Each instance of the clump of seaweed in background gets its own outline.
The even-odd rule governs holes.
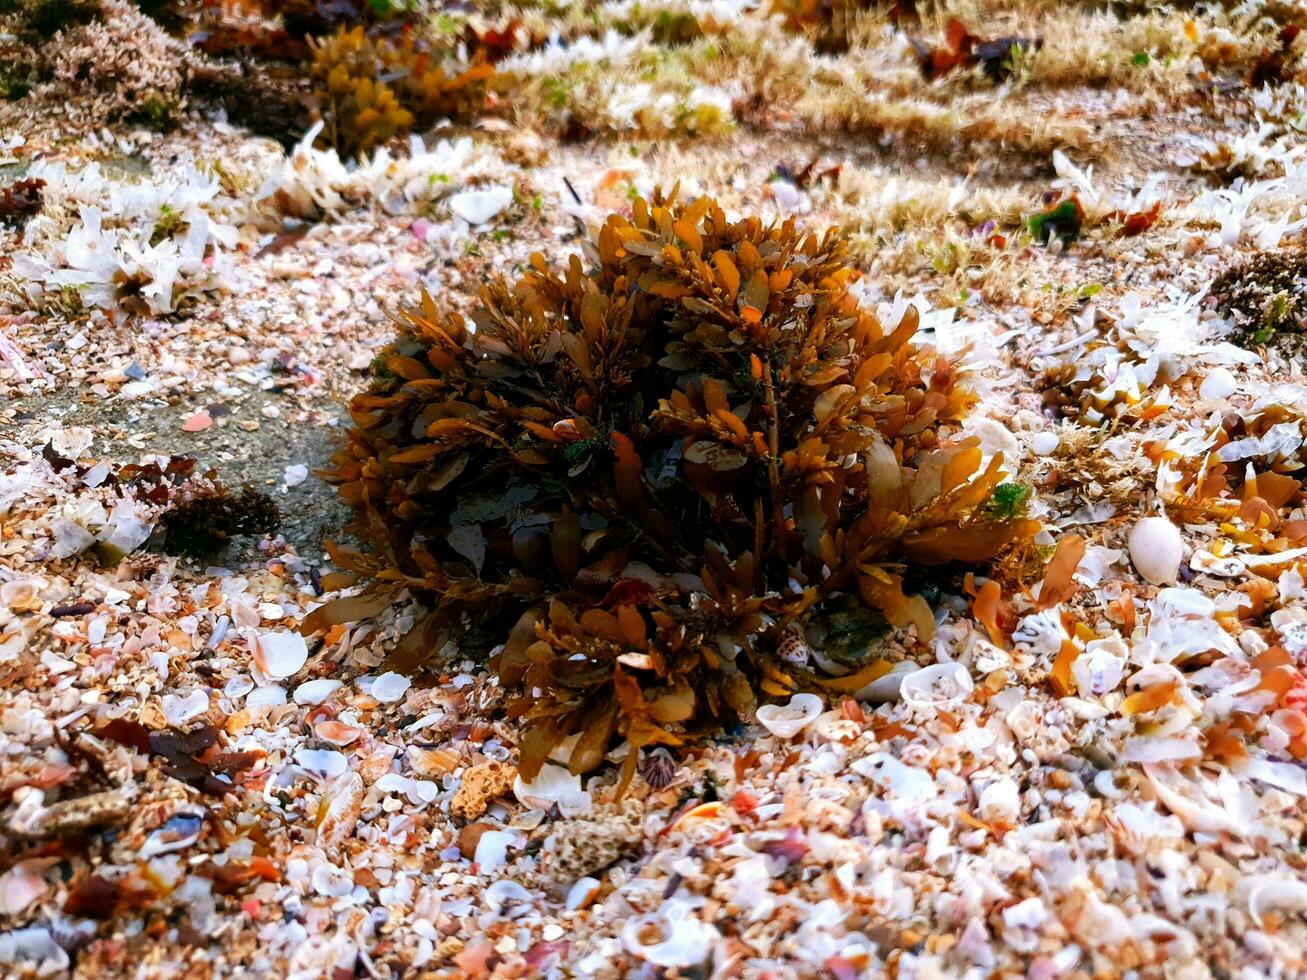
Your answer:
[[[490,64],[476,64],[456,74],[447,74],[430,50],[420,49],[408,31],[394,42],[373,39],[358,25],[347,31],[343,26],[336,34],[313,43],[313,59],[309,71],[324,123],[323,138],[345,156],[366,153],[394,137],[442,118],[455,116],[476,103],[494,69]]]
[[[9,0],[0,12],[15,15],[18,32],[32,40],[40,42],[47,41],[60,31],[69,31],[91,23],[100,17],[99,3],[94,0]]]
[[[164,546],[169,553],[201,558],[215,554],[235,536],[256,534],[261,535],[274,533],[280,525],[280,514],[276,502],[269,496],[248,485],[233,493],[221,483],[212,482],[187,494],[168,508],[161,517],[159,524],[164,534]]]
[[[815,49],[824,54],[840,54],[849,50],[859,14],[877,7],[875,0],[772,0],[770,9],[773,14],[781,15],[786,28],[796,33],[807,34],[812,40]]]
[[[40,179],[20,179],[9,185],[0,189],[0,225],[21,229],[29,219],[39,213],[43,206],[45,181]]]
[[[536,254],[520,280],[487,283],[469,322],[424,296],[421,307],[403,314],[396,340],[378,361],[372,386],[350,403],[353,426],[328,475],[357,512],[365,551],[330,546],[342,572],[326,580],[331,589],[364,580],[361,592],[334,600],[305,618],[305,633],[376,615],[408,595],[420,600],[413,626],[394,651],[391,664],[407,670],[433,658],[467,613],[507,639],[491,661],[507,688],[520,692],[509,711],[523,721],[520,768],[529,776],[565,741],[574,772],[596,769],[616,737],[640,747],[680,744],[752,712],[759,694],[781,696],[804,686],[853,693],[890,668],[879,660],[832,679],[783,654],[806,619],[825,604],[860,600],[925,639],[934,630],[931,609],[902,590],[902,563],[980,562],[993,557],[1036,528],[994,500],[1004,470],[956,427],[972,400],[954,362],[914,343],[915,309],[888,326],[858,304],[841,239],[751,217],[732,222],[710,198],[677,204],[673,195],[634,202],[632,219],[614,214],[561,271]],[[631,778],[639,752],[630,752],[623,778]]]
[[[990,81],[998,84],[1010,78],[1022,55],[1038,49],[1042,44],[1041,39],[1009,36],[986,40],[973,35],[961,21],[953,17],[946,25],[945,46],[933,47],[915,38],[911,39],[923,75],[929,82],[943,77],[958,69],[979,67]]]
[[[1307,324],[1307,249],[1298,248],[1257,253],[1230,266],[1213,283],[1210,292],[1221,314],[1232,317],[1248,342],[1256,344],[1265,343],[1278,333],[1300,333]]]

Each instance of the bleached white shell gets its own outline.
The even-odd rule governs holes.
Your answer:
[[[890,703],[900,700],[903,679],[917,670],[919,665],[911,661],[902,661],[893,665],[889,673],[869,683],[854,694],[855,699],[874,704]]]
[[[1009,778],[1000,778],[988,784],[980,794],[978,802],[978,813],[983,820],[1014,823],[1020,814],[1020,799],[1017,784]]]
[[[297,633],[283,632],[270,632],[256,635],[253,654],[256,665],[268,677],[279,679],[292,676],[305,666],[308,655],[307,646],[303,636]]]
[[[513,200],[513,189],[502,186],[493,186],[488,188],[460,192],[450,197],[448,203],[451,211],[470,225],[476,226],[490,221],[511,204]]]
[[[657,966],[668,967],[689,967],[701,965],[707,960],[720,935],[714,927],[700,920],[689,906],[682,902],[668,901],[657,912],[627,920],[622,931],[622,942],[628,952]]]
[[[256,689],[249,693],[244,705],[247,710],[253,711],[257,709],[278,706],[286,703],[287,697],[285,689],[278,685],[273,685]]]
[[[161,700],[163,714],[171,726],[180,726],[206,712],[209,707],[209,697],[206,691],[198,689],[186,696],[170,695],[164,695]]]
[[[43,877],[32,872],[29,868],[19,865],[0,875],[0,915],[10,916],[20,914],[49,891],[49,886]]]
[[[1031,441],[1032,452],[1040,456],[1048,455],[1054,452],[1060,444],[1060,438],[1055,432],[1039,432],[1034,435]]]
[[[788,705],[765,705],[757,708],[757,720],[772,734],[780,738],[789,739],[799,734],[815,721],[823,709],[823,702],[819,696],[808,693],[800,693],[793,696]]]
[[[1183,555],[1183,542],[1179,531],[1174,524],[1164,517],[1147,517],[1138,522],[1129,534],[1128,544],[1131,560],[1142,578],[1155,586],[1175,584]]]
[[[517,882],[510,879],[502,879],[495,882],[485,889],[483,896],[486,903],[492,910],[499,911],[507,902],[528,902],[532,900],[533,895]]]
[[[1248,909],[1254,920],[1260,924],[1265,914],[1272,911],[1281,911],[1294,912],[1307,911],[1307,883],[1283,876],[1258,875],[1248,894]]]
[[[475,850],[474,860],[483,871],[501,866],[506,863],[508,848],[515,839],[514,834],[504,831],[489,830],[482,833]]]
[[[1225,809],[1206,799],[1200,799],[1199,785],[1182,776],[1170,766],[1144,762],[1143,768],[1159,801],[1191,831],[1206,833],[1216,833],[1227,832],[1243,838],[1256,828],[1243,824]]]
[[[94,438],[94,432],[89,427],[70,427],[53,434],[51,438],[52,448],[58,453],[66,458],[77,459],[91,446]]]
[[[966,700],[974,689],[974,683],[967,669],[957,662],[934,664],[914,671],[902,678],[901,691],[902,700],[914,708],[929,710],[951,710]]]
[[[348,768],[346,757],[339,751],[301,748],[295,751],[295,760],[302,767],[307,770],[329,778],[333,778],[343,774]]]
[[[139,856],[145,859],[187,848],[198,840],[203,830],[204,822],[204,812],[190,809],[181,809],[174,813],[159,827],[152,832],[143,844]]]
[[[1116,690],[1122,681],[1129,652],[1120,638],[1115,636],[1107,639],[1090,641],[1083,654],[1073,662],[1072,671],[1079,693],[1084,696],[1100,696]]]
[[[40,607],[39,596],[40,592],[45,588],[46,583],[39,579],[18,579],[0,584],[0,604],[12,610],[19,611],[26,611]]]
[[[411,686],[411,681],[406,677],[393,671],[384,673],[375,679],[370,690],[371,696],[381,703],[392,703],[401,699]]]
[[[338,898],[350,894],[354,888],[354,883],[352,875],[344,869],[325,862],[317,866],[312,873],[311,880],[315,892],[325,897]]]
[[[1015,473],[1023,454],[1021,445],[1009,428],[997,420],[981,417],[972,417],[965,422],[964,429],[965,434],[978,436],[983,455],[987,458],[1001,455],[1003,470],[1010,474]]]
[[[586,907],[592,903],[598,895],[601,887],[601,882],[593,877],[582,877],[575,882],[569,890],[566,899],[566,907],[568,911],[575,911]]]
[[[314,679],[296,686],[293,697],[296,704],[305,705],[319,705],[325,702],[338,689],[342,686],[342,682],[334,679]]]
[[[535,778],[528,783],[518,776],[514,780],[513,793],[521,803],[537,809],[548,810],[552,804],[578,804],[583,796],[588,799],[588,794],[583,793],[579,776],[563,767],[546,763],[540,769]]]
[[[1237,390],[1237,382],[1233,374],[1224,367],[1216,366],[1209,371],[1199,387],[1199,394],[1201,398],[1209,400],[1221,400],[1226,398]]]

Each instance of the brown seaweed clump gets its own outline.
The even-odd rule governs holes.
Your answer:
[[[305,619],[305,632],[373,616],[409,595],[421,603],[413,626],[392,654],[393,665],[411,670],[472,622],[506,642],[490,659],[507,689],[519,692],[509,711],[523,722],[520,768],[528,779],[556,746],[567,741],[574,771],[594,770],[617,738],[633,746],[678,745],[753,712],[759,694],[781,696],[804,686],[854,692],[889,667],[881,661],[834,680],[778,654],[784,636],[824,603],[861,601],[926,638],[935,624],[925,600],[902,591],[904,563],[984,562],[1034,530],[1034,523],[988,507],[1000,482],[1001,459],[984,462],[977,440],[956,427],[972,400],[954,362],[912,342],[918,319],[911,309],[898,324],[884,325],[849,292],[856,277],[838,237],[748,217],[733,221],[709,198],[677,204],[673,195],[634,202],[632,218],[613,215],[562,270],[535,254],[521,279],[486,284],[471,318],[440,310],[430,297],[402,317],[397,338],[375,364],[372,387],[351,401],[353,426],[329,476],[357,512],[366,549],[331,548],[344,573],[326,580],[332,588],[362,579],[362,592],[332,601]],[[624,778],[634,773],[639,752],[630,752]]]
[[[40,213],[44,203],[44,190],[46,182],[40,179],[20,179],[0,189],[0,225],[21,229],[29,219]]]
[[[344,156],[363,154],[412,129],[428,126],[442,118],[458,116],[477,105],[484,92],[484,84],[494,71],[490,64],[478,63],[454,74],[447,73],[433,52],[418,46],[409,31],[394,41],[370,37],[361,24],[312,43],[313,58],[309,71],[324,124],[323,139]]]

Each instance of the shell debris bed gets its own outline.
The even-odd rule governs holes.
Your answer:
[[[944,977],[1290,977],[1307,972],[1307,402],[1299,295],[1307,214],[1307,84],[1294,4],[1150,5],[1140,11],[1035,3],[878,4],[700,1],[523,4],[511,16],[427,10],[426,29],[506,47],[474,112],[344,160],[309,122],[281,145],[208,99],[232,81],[146,16],[171,4],[88,3],[112,30],[84,21],[50,41],[49,65],[21,56],[11,19],[43,5],[22,0],[0,12],[0,975],[60,977]],[[586,777],[568,770],[566,743],[529,779],[503,690],[472,642],[448,644],[431,671],[402,673],[387,660],[415,614],[406,604],[305,637],[299,624],[342,589],[322,545],[349,522],[318,475],[349,422],[345,407],[394,333],[389,317],[424,291],[464,311],[489,275],[580,253],[580,231],[679,181],[683,200],[711,194],[727,212],[840,229],[863,276],[853,293],[889,324],[915,306],[924,340],[964,362],[979,401],[961,430],[1007,472],[990,505],[1041,523],[1036,538],[971,576],[944,567],[906,576],[936,613],[929,642],[912,625],[860,639],[835,620],[789,635],[786,663],[836,677],[881,657],[884,670],[854,691],[773,695],[745,723],[690,746],[642,749],[628,792],[617,793],[626,746]],[[247,484],[281,512],[280,531],[232,537],[201,558],[169,553],[163,517],[176,503]],[[124,75],[122,44],[139,31],[152,55]],[[167,97],[166,126],[132,114],[145,101]],[[239,19],[256,3],[211,5]]]

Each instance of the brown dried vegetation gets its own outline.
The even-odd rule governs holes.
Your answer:
[[[346,572],[323,581],[331,588],[366,579],[362,593],[333,601],[305,619],[305,632],[376,615],[408,593],[423,607],[391,658],[403,670],[432,657],[467,614],[507,642],[491,659],[506,687],[520,691],[509,712],[524,721],[520,768],[529,778],[557,745],[574,736],[569,763],[578,773],[595,769],[617,736],[633,746],[675,745],[752,711],[758,694],[783,695],[801,686],[856,691],[884,666],[871,663],[836,681],[785,663],[775,652],[783,633],[824,603],[859,596],[893,623],[929,636],[934,621],[925,600],[903,594],[900,562],[984,561],[1033,530],[1031,521],[998,517],[986,506],[1001,478],[998,459],[982,468],[982,450],[955,427],[971,401],[954,363],[912,343],[916,312],[887,327],[857,303],[840,239],[750,217],[734,222],[709,198],[679,205],[673,196],[635,201],[633,219],[613,215],[562,271],[537,254],[520,280],[485,285],[471,318],[440,311],[430,297],[403,316],[396,341],[377,362],[373,386],[352,401],[353,428],[329,475],[357,513],[367,550],[331,549]],[[625,778],[633,774],[639,753],[629,753]]]
[[[360,24],[347,31],[343,26],[336,35],[313,42],[313,60],[309,70],[325,125],[323,137],[343,155],[366,153],[394,137],[442,118],[456,116],[477,103],[494,68],[488,64],[476,64],[451,76],[437,62],[437,53],[419,46],[407,31],[396,42],[371,38]]]

